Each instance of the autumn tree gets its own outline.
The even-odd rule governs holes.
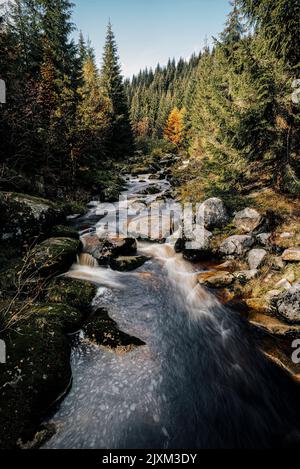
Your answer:
[[[185,108],[179,110],[178,108],[174,108],[171,112],[167,120],[166,126],[164,130],[164,135],[165,139],[176,145],[179,148],[183,143],[185,136],[185,116],[186,112]]]

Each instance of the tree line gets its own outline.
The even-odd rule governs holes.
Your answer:
[[[176,149],[182,152],[187,152],[197,166],[197,181],[207,193],[216,194],[247,193],[256,188],[271,186],[291,194],[300,195],[300,124],[299,105],[296,99],[292,99],[293,85],[300,76],[300,0],[235,0],[223,32],[214,41],[213,47],[205,49],[199,56],[193,56],[190,61],[172,61],[164,68],[158,66],[155,71],[144,70],[126,85],[131,111],[132,124],[137,138],[163,138],[175,143]]]
[[[16,0],[2,5],[0,13],[0,78],[5,80],[7,88],[7,103],[0,105],[0,165],[2,186],[8,180],[13,181],[16,175],[22,174],[24,180],[46,180],[55,192],[62,191],[69,191],[79,186],[88,187],[97,183],[97,171],[114,161],[131,155],[133,151],[133,139],[125,90],[120,67],[115,38],[110,23],[108,26],[101,70],[97,69],[94,50],[81,32],[78,43],[71,38],[75,27],[71,21],[73,4],[68,0]]]

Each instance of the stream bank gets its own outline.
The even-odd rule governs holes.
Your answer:
[[[208,275],[208,268],[185,260],[192,253],[174,253],[174,236],[164,244],[164,223],[160,228],[160,238],[156,229],[156,214],[154,210],[154,228],[152,241],[138,241],[136,253],[131,252],[130,258],[144,257],[144,263],[133,271],[113,270],[104,240],[115,241],[116,232],[107,230],[107,222],[112,220],[115,207],[94,202],[90,204],[90,212],[85,218],[81,233],[84,248],[97,262],[92,264],[90,257],[74,265],[68,275],[73,278],[89,280],[100,288],[93,304],[95,309],[104,308],[121,329],[131,336],[138,337],[145,345],[117,354],[90,341],[83,331],[72,353],[73,388],[50,421],[58,430],[44,448],[108,448],[112,449],[141,448],[268,448],[297,446],[299,442],[299,388],[283,369],[271,363],[260,351],[260,347],[248,324],[240,314],[222,305],[211,291],[199,283],[199,276]],[[128,179],[127,198],[119,204],[138,208],[142,238],[147,238],[143,229],[146,205],[170,192],[165,181],[143,175]],[[129,235],[136,229],[135,216],[130,221]],[[174,201],[167,196],[165,202],[173,207]],[[94,222],[104,209],[106,216]],[[146,188],[156,185],[158,192]]]
[[[47,398],[37,405],[35,400],[18,417],[25,440],[18,442],[22,447],[39,446],[56,431],[46,447],[107,447],[111,448],[146,447],[256,447],[272,447],[281,439],[286,446],[295,445],[295,434],[298,424],[298,391],[284,371],[272,366],[259,352],[260,346],[239,313],[224,308],[215,298],[216,291],[236,308],[233,295],[240,299],[233,286],[244,288],[245,276],[235,279],[234,272],[247,272],[244,259],[232,259],[211,264],[211,258],[218,258],[218,248],[228,237],[228,226],[215,228],[204,250],[185,249],[186,239],[174,236],[164,245],[168,227],[157,223],[158,212],[153,211],[154,235],[151,245],[135,241],[137,225],[132,224],[131,238],[116,237],[116,232],[106,239],[100,234],[116,205],[92,201],[83,217],[72,218],[73,229],[57,227],[50,232],[64,249],[57,253],[57,241],[41,245],[44,256],[39,273],[48,286],[50,278],[67,272],[68,279],[54,281],[46,298],[46,309],[38,313],[39,325],[33,324],[33,330],[39,329],[42,320],[44,330],[63,342],[65,351],[59,366],[63,366],[62,379],[54,380],[57,360],[45,362],[54,374],[36,374],[42,384],[47,384]],[[160,175],[144,175],[127,179],[130,206],[129,219],[138,211],[141,215],[155,199],[164,202],[168,210],[172,207],[175,220],[179,218],[170,183]],[[69,363],[70,351],[74,383],[70,393],[63,402],[53,420],[47,422],[33,438],[41,413],[69,387],[71,372]],[[214,419],[225,422],[238,401],[240,409],[230,422],[232,429],[229,436],[225,427],[217,431],[214,427],[204,435],[203,422],[210,428]],[[4,381],[5,389],[12,390],[22,382],[15,373],[26,376],[30,372],[22,365],[13,369],[13,379]],[[263,395],[260,407],[262,431],[256,438],[254,431],[258,418],[255,404],[248,409],[250,400],[257,404],[257,392]],[[253,432],[238,437],[241,415],[245,409]],[[64,334],[72,332],[84,328],[72,349]],[[209,413],[203,416],[203,406],[207,399],[205,392],[215,393]],[[223,355],[226,365],[238,369],[237,375],[220,370]],[[218,406],[217,397],[228,400],[228,410]],[[14,445],[21,429],[16,425],[15,433],[7,445]],[[270,383],[278,389],[279,400],[271,396]],[[219,200],[220,220],[225,224],[224,206]],[[41,250],[35,248],[31,260],[37,265],[36,254],[41,259]],[[44,290],[39,275],[29,280]],[[146,239],[148,230],[144,215],[140,219]],[[48,394],[50,380],[55,384],[53,394]],[[71,248],[70,255],[65,256],[65,241]],[[213,360],[205,367],[208,350]],[[191,390],[185,401],[186,383]],[[191,428],[190,435],[183,437],[186,428]],[[37,385],[29,381],[28,390]],[[3,414],[6,425],[11,419]],[[248,255],[250,245],[241,254]],[[199,393],[206,379],[205,391]],[[57,319],[55,332],[52,317]],[[19,395],[20,403],[28,398]],[[57,311],[52,304],[58,304],[61,309]],[[32,321],[32,310],[26,319]],[[15,344],[16,336],[7,342]],[[249,319],[249,306],[244,315]],[[72,319],[65,324],[66,315]],[[103,208],[107,214],[103,222]],[[50,314],[54,307],[55,317]],[[213,295],[207,288],[213,288]]]

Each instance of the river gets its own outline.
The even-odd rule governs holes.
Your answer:
[[[175,254],[172,243],[163,244],[139,242],[138,252],[152,258],[135,272],[122,273],[94,265],[75,264],[68,275],[94,282],[100,287],[93,304],[104,306],[122,330],[142,340],[147,344],[126,354],[116,354],[87,342],[81,334],[72,352],[73,386],[51,419],[57,428],[57,433],[45,446],[46,448],[125,449],[131,448],[162,449],[247,448],[274,448],[292,446],[299,437],[300,410],[296,387],[286,374],[266,359],[258,349],[247,324],[238,314],[220,304],[212,294],[197,283],[199,268],[185,261],[181,254]],[[131,202],[150,204],[159,194],[139,195],[151,184],[159,184],[161,196],[170,189],[167,181],[151,181],[147,178],[129,178],[126,195]],[[78,226],[83,237],[87,230],[101,229],[103,222],[96,217],[103,210],[103,204],[93,202],[85,218],[80,221]],[[168,204],[174,203],[171,199],[167,199]]]

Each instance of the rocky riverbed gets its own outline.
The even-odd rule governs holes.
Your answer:
[[[135,177],[127,177],[129,198],[120,203],[127,213],[126,219],[118,218],[122,229],[126,225],[126,234],[105,230],[117,205],[109,203],[105,208],[97,201],[91,202],[85,216],[71,215],[65,207],[46,200],[20,194],[2,193],[0,197],[2,220],[1,231],[3,264],[1,268],[0,294],[1,304],[1,339],[5,341],[7,349],[7,362],[1,366],[0,384],[1,402],[1,447],[5,448],[41,446],[56,431],[52,421],[42,424],[42,418],[69,388],[72,376],[70,361],[74,333],[82,329],[86,341],[96,347],[104,347],[114,353],[127,354],[147,344],[147,337],[134,327],[124,332],[119,329],[117,318],[110,317],[107,306],[93,302],[100,286],[116,288],[122,283],[120,275],[138,272],[142,279],[153,278],[153,272],[146,267],[153,257],[152,248],[141,246],[141,241],[169,245],[172,253],[166,259],[173,259],[174,251],[190,266],[193,277],[191,291],[198,285],[231,309],[231,313],[246,319],[259,346],[266,356],[297,381],[300,375],[300,365],[292,360],[294,339],[300,338],[300,243],[298,232],[285,230],[294,226],[295,209],[283,221],[275,211],[264,211],[253,205],[233,213],[220,198],[205,200],[194,215],[202,229],[202,236],[196,243],[188,227],[182,227],[182,213],[178,208],[167,157],[165,167],[150,167],[152,175],[146,174],[149,168],[135,168]],[[149,209],[151,205],[151,233],[149,234]],[[96,281],[92,269],[99,269]],[[22,244],[27,243],[27,248],[20,250]],[[173,219],[170,224],[170,206]],[[154,257],[160,259],[156,249]]]

